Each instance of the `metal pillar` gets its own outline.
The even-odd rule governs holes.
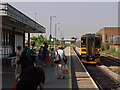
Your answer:
[[[13,47],[12,52],[14,55],[15,53],[15,28],[14,27],[12,31],[12,35],[11,39],[12,38],[11,40],[12,44],[11,42],[12,45],[12,49]]]
[[[25,46],[25,32],[24,30],[23,37],[23,49]]]
[[[30,47],[30,33],[28,33],[28,47]]]
[[[57,24],[55,24],[55,33],[54,44],[54,49],[56,49],[56,36]]]

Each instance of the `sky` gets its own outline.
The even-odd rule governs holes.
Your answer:
[[[46,33],[44,34],[40,34],[39,35],[43,35],[48,38],[50,33],[50,16],[57,16],[54,18],[52,18],[52,35],[54,38],[55,34],[55,25],[56,23],[60,23],[61,24],[57,24],[57,39],[61,39],[63,37],[66,39],[68,39],[72,37],[80,38],[80,36],[81,36],[88,33],[94,33],[98,32],[101,28],[108,26],[112,27],[117,26],[118,26],[118,2],[9,2],[10,6],[11,5],[34,20],[35,20],[40,24],[46,28]],[[38,34],[31,34],[34,35],[38,35]]]

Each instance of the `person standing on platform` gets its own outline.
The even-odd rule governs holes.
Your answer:
[[[62,47],[60,45],[59,48],[55,53],[56,57],[58,54],[60,57],[60,62],[56,64],[56,74],[58,79],[62,79],[61,78],[65,79],[64,72],[64,64],[65,64],[63,59],[64,51]]]
[[[25,68],[29,65],[29,61],[26,55],[26,53],[28,49],[28,47],[26,45],[22,52],[20,60],[21,68],[21,74],[22,74]]]
[[[21,65],[19,64],[21,55],[22,54],[22,50],[21,46],[17,46],[16,57],[16,62],[15,75],[15,76],[16,81],[19,77],[21,72]]]
[[[42,62],[43,57],[43,53],[42,55],[43,50],[43,46],[40,46],[39,52],[38,55],[38,61],[37,59],[38,65],[44,66],[43,65],[43,60]]]
[[[35,43],[34,41],[31,41],[31,45],[30,49],[27,50],[26,55],[29,61],[29,64],[27,65],[35,66],[36,58],[36,53],[34,49]]]
[[[43,52],[42,56],[43,54],[43,58],[44,66],[46,66],[46,64],[50,64],[50,60],[48,47],[47,43],[44,43]]]
[[[55,58],[55,55],[54,48],[51,48],[50,54],[51,66],[54,66],[53,62]]]

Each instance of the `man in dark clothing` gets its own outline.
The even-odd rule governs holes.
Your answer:
[[[31,46],[30,49],[27,50],[26,54],[29,61],[29,65],[35,66],[34,65],[34,64],[36,60],[36,53],[34,49],[35,43],[36,42],[31,42]]]
[[[29,65],[29,61],[27,57],[26,58],[26,53],[28,49],[28,47],[25,47],[23,51],[20,59],[21,69],[21,74],[22,74],[25,68]]]
[[[43,70],[39,67],[30,66],[28,67],[24,70],[23,74],[17,84],[17,86],[16,90],[25,90],[23,89],[27,90],[24,88],[28,88],[30,90],[37,90],[38,86],[39,86],[40,89],[43,89],[44,87],[45,78],[45,74]]]
[[[42,67],[43,64],[43,60],[42,62],[43,56],[42,54],[43,50],[43,46],[40,46],[39,52],[37,58],[37,65],[41,65]]]
[[[43,57],[47,56],[46,55],[47,52],[48,54],[48,47],[47,43],[44,43],[43,51],[42,54],[43,52]]]
[[[45,66],[46,60],[46,55],[49,54],[48,48],[48,44],[46,43],[44,43],[43,52],[42,50],[43,59],[42,59],[44,63]]]

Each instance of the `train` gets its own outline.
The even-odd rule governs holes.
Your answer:
[[[86,35],[82,35],[81,39],[80,37],[80,43],[79,41],[80,45],[80,49],[79,52],[81,61],[84,63],[93,64],[98,64],[96,63],[100,62],[101,48],[101,36],[93,34],[84,34]]]

